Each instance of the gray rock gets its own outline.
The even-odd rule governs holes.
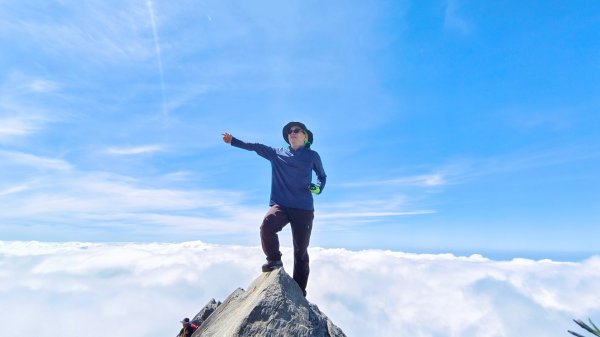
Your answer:
[[[192,337],[225,337],[252,336],[273,337],[278,336],[301,337],[346,337],[341,329],[334,325],[328,317],[320,311],[316,305],[310,303],[306,300],[297,284],[281,267],[269,273],[262,273],[249,287],[247,292],[240,288],[236,290],[206,318]]]
[[[191,322],[196,325],[199,326],[214,312],[221,303],[222,302],[217,302],[213,297],[199,313],[195,315]]]

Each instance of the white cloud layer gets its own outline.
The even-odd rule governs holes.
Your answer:
[[[312,263],[308,291],[310,299],[350,336],[539,336],[566,335],[566,330],[576,328],[570,318],[600,319],[600,257],[594,257],[579,263],[528,260],[494,261],[479,256],[427,255],[374,250],[356,252],[344,250],[312,248],[310,252]],[[208,245],[200,242],[135,244],[8,242],[0,242],[0,336],[103,336],[168,336],[177,334],[180,318],[196,314],[211,297],[221,300],[238,287],[246,288],[257,275],[264,256],[258,247]],[[284,264],[291,273],[291,251],[284,247]]]

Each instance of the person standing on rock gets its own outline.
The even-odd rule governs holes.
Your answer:
[[[222,134],[224,142],[239,148],[254,152],[270,161],[272,170],[270,205],[271,207],[264,217],[260,230],[262,249],[266,256],[267,261],[262,267],[262,272],[267,272],[283,266],[281,256],[278,234],[289,222],[292,231],[294,251],[294,266],[293,277],[302,290],[305,297],[309,273],[309,256],[307,250],[310,240],[314,215],[313,194],[320,194],[324,189],[326,177],[319,154],[310,148],[313,141],[313,133],[301,122],[290,122],[283,127],[282,134],[289,147],[283,148],[274,148],[258,143],[246,143],[227,133]],[[312,184],[312,171],[316,172],[317,182]]]

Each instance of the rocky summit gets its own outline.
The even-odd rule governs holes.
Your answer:
[[[287,274],[282,267],[271,272],[262,273],[246,290],[239,288],[229,295],[222,304],[213,299],[194,317],[193,322],[200,325],[192,337],[203,337],[212,336],[216,337],[251,336],[277,337],[281,336],[298,337],[308,336],[313,337],[340,337],[345,335],[340,328],[333,324],[329,318],[320,311],[316,305],[307,301],[297,283]]]

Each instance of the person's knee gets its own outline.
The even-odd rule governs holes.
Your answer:
[[[309,255],[307,251],[306,250],[302,251],[295,250],[294,253],[294,258],[296,262],[301,263],[308,263],[309,261]]]
[[[278,224],[274,221],[275,217],[271,215],[269,215],[263,219],[263,221],[260,227],[260,232],[266,234],[274,234],[280,231]]]

